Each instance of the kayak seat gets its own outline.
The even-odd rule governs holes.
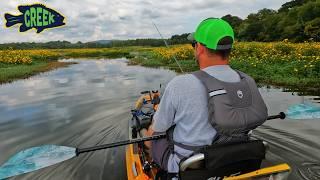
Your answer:
[[[263,141],[259,140],[250,140],[250,141],[239,143],[225,144],[213,145],[202,148],[199,153],[195,154],[190,157],[185,159],[180,162],[180,169],[179,176],[181,180],[197,179],[201,180],[204,179],[206,180],[210,178],[222,178],[226,176],[237,175],[241,174],[246,173],[260,169],[261,163],[265,156],[266,149]]]
[[[132,116],[132,118],[130,122],[131,132],[131,136],[132,138],[136,138],[138,137],[138,133],[143,129],[148,129],[152,122],[153,116],[155,112],[155,110],[151,107],[153,106],[148,104],[143,106],[139,108],[141,109],[135,109],[131,110]]]
[[[151,117],[144,117],[141,119],[139,119],[140,123],[140,129],[148,129],[151,124],[152,120]]]

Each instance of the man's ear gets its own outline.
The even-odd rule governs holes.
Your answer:
[[[198,43],[197,46],[197,48],[198,56],[203,55],[206,53],[206,51],[205,53],[206,49],[202,44]]]

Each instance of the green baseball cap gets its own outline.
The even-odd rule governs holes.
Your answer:
[[[215,50],[220,50],[231,49],[234,41],[234,32],[230,24],[222,19],[218,18],[210,18],[203,20],[198,26],[195,32],[189,34],[188,39],[189,40],[194,42],[195,41],[200,43],[206,46],[207,48]],[[226,38],[229,38],[229,42],[231,43],[224,44],[226,43],[220,44],[222,40]]]

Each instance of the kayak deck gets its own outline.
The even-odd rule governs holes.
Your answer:
[[[143,166],[142,166],[139,154],[134,152],[134,146],[135,145],[131,144],[127,146],[126,153],[126,164],[127,174],[128,180],[148,180],[149,178],[143,171]]]

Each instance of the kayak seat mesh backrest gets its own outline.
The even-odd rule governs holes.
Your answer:
[[[236,174],[241,174],[253,171],[259,169],[262,161],[265,157],[265,147],[262,141],[258,140],[253,140],[246,142],[242,143],[238,143],[219,145],[214,145],[203,148],[200,152],[204,154],[204,159],[201,168],[197,169],[192,169],[190,168],[184,171],[180,171],[179,175],[182,180],[195,179],[208,179],[212,177],[221,177],[228,176]]]

